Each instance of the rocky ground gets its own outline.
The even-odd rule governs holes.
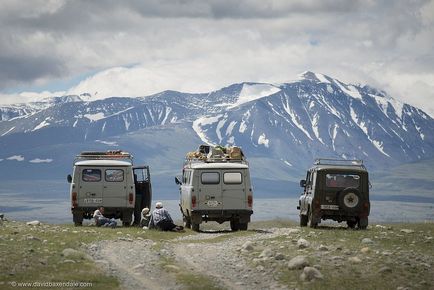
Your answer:
[[[434,289],[434,223],[416,224],[370,225],[366,231],[354,230],[335,224],[320,227],[315,229],[301,228],[291,222],[275,221],[252,223],[248,231],[232,232],[220,227],[208,228],[198,234],[189,230],[184,233],[167,233],[131,228],[104,229],[91,226],[79,227],[42,224],[38,222],[24,223],[0,221],[0,289],[13,289],[12,281],[68,281],[72,280],[89,281],[93,283],[92,289],[293,289]]]
[[[432,250],[426,253],[415,250],[418,243],[433,247],[433,226],[426,232],[403,228],[399,229],[378,225],[367,231],[357,231],[340,228],[309,229],[296,227],[255,229],[242,233],[235,234],[224,231],[208,231],[193,235],[183,236],[173,240],[159,242],[139,239],[121,238],[112,243],[100,242],[89,246],[89,253],[110,272],[121,279],[124,289],[185,289],[184,285],[177,283],[180,274],[198,276],[203,278],[193,279],[192,289],[204,289],[201,281],[208,279],[207,283],[217,289],[350,289],[434,289],[434,259]],[[396,237],[400,240],[412,240],[409,244],[395,243],[402,246],[393,246]],[[394,280],[385,282],[384,278]],[[337,230],[338,236],[332,233]]]

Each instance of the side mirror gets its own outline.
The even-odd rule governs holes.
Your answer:
[[[306,187],[306,180],[300,180],[300,187]]]
[[[67,177],[67,179],[68,183],[72,183],[72,176],[69,174]]]
[[[177,185],[181,185],[182,183],[177,176],[176,178],[175,176],[175,182]]]

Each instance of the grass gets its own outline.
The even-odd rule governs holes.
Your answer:
[[[311,265],[318,265],[325,279],[314,282],[301,282],[299,278],[302,270],[290,270],[284,265],[279,268],[279,280],[287,285],[296,285],[303,289],[397,289],[397,287],[409,287],[413,289],[434,289],[434,252],[433,241],[427,237],[434,237],[434,224],[395,224],[385,229],[372,227],[365,231],[351,230],[345,228],[323,227],[316,229],[303,228],[300,235],[311,243],[311,248],[299,250],[293,242],[282,252],[290,257],[298,255],[306,255]],[[322,252],[317,250],[321,244],[328,247],[330,251]],[[373,244],[364,244],[360,242],[364,238],[369,238],[373,240]],[[407,234],[399,231],[404,228],[414,230],[414,233]],[[359,263],[350,262],[349,257],[357,257],[362,261]],[[361,248],[369,248],[368,253],[362,253]]]
[[[62,251],[67,248],[80,250],[85,246],[101,240],[113,240],[121,237],[133,239],[139,237],[159,242],[177,238],[183,234],[188,235],[192,232],[182,233],[151,231],[145,231],[138,228],[100,228],[87,226],[77,227],[70,225],[49,225],[31,226],[18,222],[4,222],[0,229],[0,289],[17,289],[10,283],[15,282],[71,282],[71,281],[92,283],[92,289],[119,289],[119,283],[115,277],[108,276],[91,261],[85,257],[71,259],[75,262],[63,262],[72,258],[62,257]],[[39,287],[40,290],[46,287]],[[31,288],[38,289],[38,287]]]

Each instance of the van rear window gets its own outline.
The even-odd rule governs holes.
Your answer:
[[[101,170],[99,169],[84,169],[82,172],[82,180],[86,182],[97,182],[101,181]]]
[[[349,187],[358,188],[360,183],[360,176],[355,174],[327,174],[326,177],[326,186],[330,188],[344,188]]]
[[[121,169],[107,169],[105,172],[105,180],[108,182],[120,182],[124,181],[124,171]]]
[[[204,184],[219,184],[220,182],[220,174],[217,172],[205,172],[201,174],[201,183]]]
[[[241,184],[242,182],[242,176],[240,172],[226,172],[223,177],[225,185],[226,184]]]

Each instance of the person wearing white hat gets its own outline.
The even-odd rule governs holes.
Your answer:
[[[148,229],[149,227],[150,220],[151,218],[151,214],[149,208],[145,207],[144,209],[143,207],[141,214],[142,216],[140,222],[140,226],[144,229]]]
[[[156,229],[164,231],[170,231],[174,230],[177,231],[182,230],[184,229],[180,227],[175,225],[169,213],[163,206],[162,202],[157,202],[155,206],[156,208],[153,210],[149,224],[149,228],[155,227]]]

